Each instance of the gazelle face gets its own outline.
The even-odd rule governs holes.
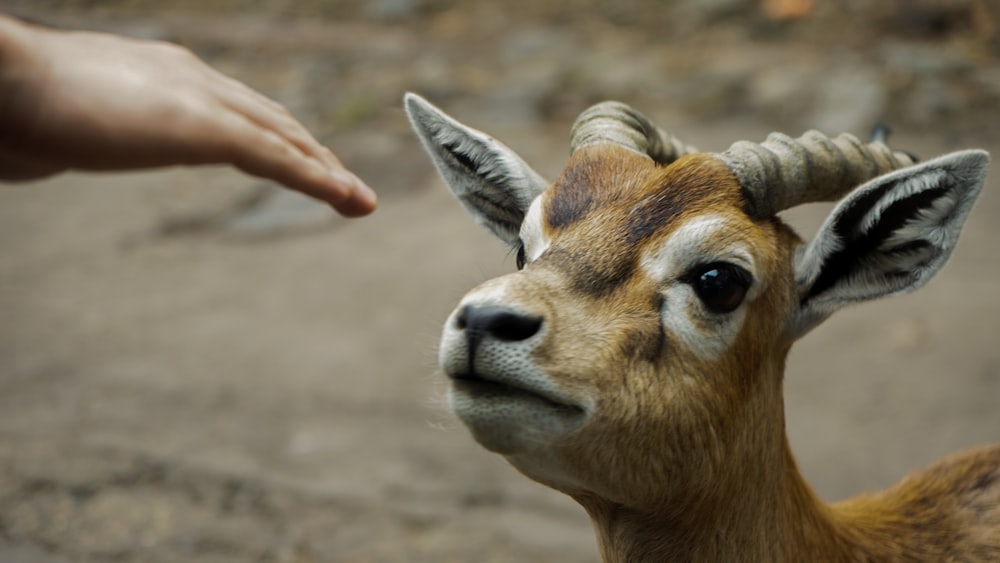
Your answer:
[[[650,463],[648,451],[657,451],[661,459],[703,454],[735,439],[748,422],[739,410],[749,394],[778,393],[778,381],[756,381],[765,361],[778,361],[783,349],[775,336],[792,299],[789,247],[794,236],[776,221],[755,222],[742,211],[745,203],[738,184],[721,162],[708,155],[690,156],[664,168],[625,149],[585,150],[576,153],[560,179],[532,202],[519,231],[521,271],[486,282],[465,296],[445,324],[439,363],[450,380],[449,404],[484,447],[505,455],[530,476],[560,488],[608,492],[609,484],[622,480],[618,467],[645,467]],[[650,474],[629,470],[635,480],[664,478],[664,467],[657,463]]]
[[[449,404],[482,446],[501,454],[527,475],[581,499],[593,495],[632,507],[664,507],[679,499],[725,498],[719,483],[741,483],[744,479],[718,477],[779,462],[763,452],[783,452],[784,426],[781,387],[784,358],[792,342],[846,304],[912,291],[927,282],[946,262],[985,179],[988,157],[984,151],[960,151],[920,164],[876,140],[866,144],[847,134],[832,138],[812,131],[797,139],[775,134],[762,144],[739,142],[722,154],[696,153],[623,104],[600,104],[582,113],[574,127],[572,156],[559,178],[550,185],[508,148],[482,132],[464,126],[414,95],[406,96],[409,119],[441,175],[474,219],[517,250],[520,271],[486,282],[466,295],[445,323],[439,363],[450,383]],[[780,210],[803,202],[844,197],[807,246],[774,216]]]

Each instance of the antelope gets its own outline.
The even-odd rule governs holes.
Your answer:
[[[741,140],[722,153],[699,153],[624,104],[604,101],[582,112],[572,128],[569,162],[551,185],[502,142],[458,122],[417,95],[407,94],[403,102],[412,126],[443,179],[473,218],[516,251],[518,271],[484,282],[463,297],[444,325],[438,360],[448,383],[448,405],[483,448],[502,455],[525,476],[568,495],[589,513],[603,560],[609,562],[1000,561],[1000,444],[958,454],[910,476],[892,488],[829,505],[818,498],[798,470],[786,437],[782,385],[790,345],[844,305],[917,290],[942,268],[985,181],[989,156],[982,150],[962,150],[920,163],[907,153],[889,149],[882,133],[864,143],[848,133],[831,138],[813,130],[796,139],[773,133],[761,144]],[[839,200],[813,240],[806,243],[775,214],[807,202]]]

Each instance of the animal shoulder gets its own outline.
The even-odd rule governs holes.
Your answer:
[[[859,553],[859,560],[885,561],[1000,562],[1000,444],[957,453],[938,461],[923,470],[912,473],[895,486],[877,493],[855,497],[831,507],[840,517],[846,537],[853,539],[852,543],[864,547],[866,554]]]

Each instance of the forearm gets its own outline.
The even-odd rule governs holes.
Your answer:
[[[6,98],[8,92],[6,87],[25,71],[24,66],[30,57],[30,50],[31,36],[39,32],[37,28],[0,12],[0,78],[3,82],[4,89],[0,89],[0,97]]]
[[[27,114],[37,107],[32,101],[29,84],[35,83],[46,70],[42,61],[34,60],[32,53],[32,42],[44,30],[4,14],[0,13],[0,149],[16,151],[20,148],[14,144],[24,136],[23,126],[28,118]]]
[[[24,25],[23,23],[5,14],[0,13],[0,65],[5,65],[11,54],[17,47],[19,41],[18,37],[22,32]]]

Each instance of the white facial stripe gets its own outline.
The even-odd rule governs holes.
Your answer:
[[[666,333],[671,335],[686,349],[692,351],[699,359],[712,360],[722,356],[734,341],[742,326],[746,309],[742,307],[727,315],[717,318],[706,314],[692,288],[686,284],[679,284],[663,292],[664,300],[661,311],[661,317]]]
[[[691,286],[679,279],[696,265],[722,261],[742,266],[755,280],[747,295],[748,300],[754,298],[761,289],[751,249],[748,243],[736,237],[738,231],[730,228],[731,234],[725,232],[731,223],[725,216],[710,215],[691,219],[682,225],[658,247],[646,253],[641,262],[642,271],[661,284],[663,300],[661,316],[665,331],[676,339],[678,343],[703,360],[712,360],[724,354],[738,335],[745,316],[745,306],[727,315],[718,315],[706,311]]]
[[[756,270],[753,257],[749,247],[744,241],[734,238],[728,241],[726,236],[718,233],[730,225],[725,216],[710,215],[691,219],[681,226],[673,233],[657,248],[645,255],[641,261],[641,267],[650,278],[666,283],[674,281],[697,264],[721,261],[731,262],[744,268],[756,279]]]
[[[535,260],[548,249],[551,239],[544,231],[543,224],[542,195],[534,199],[527,212],[521,226],[520,235],[521,241],[525,248],[525,258],[530,262]]]

